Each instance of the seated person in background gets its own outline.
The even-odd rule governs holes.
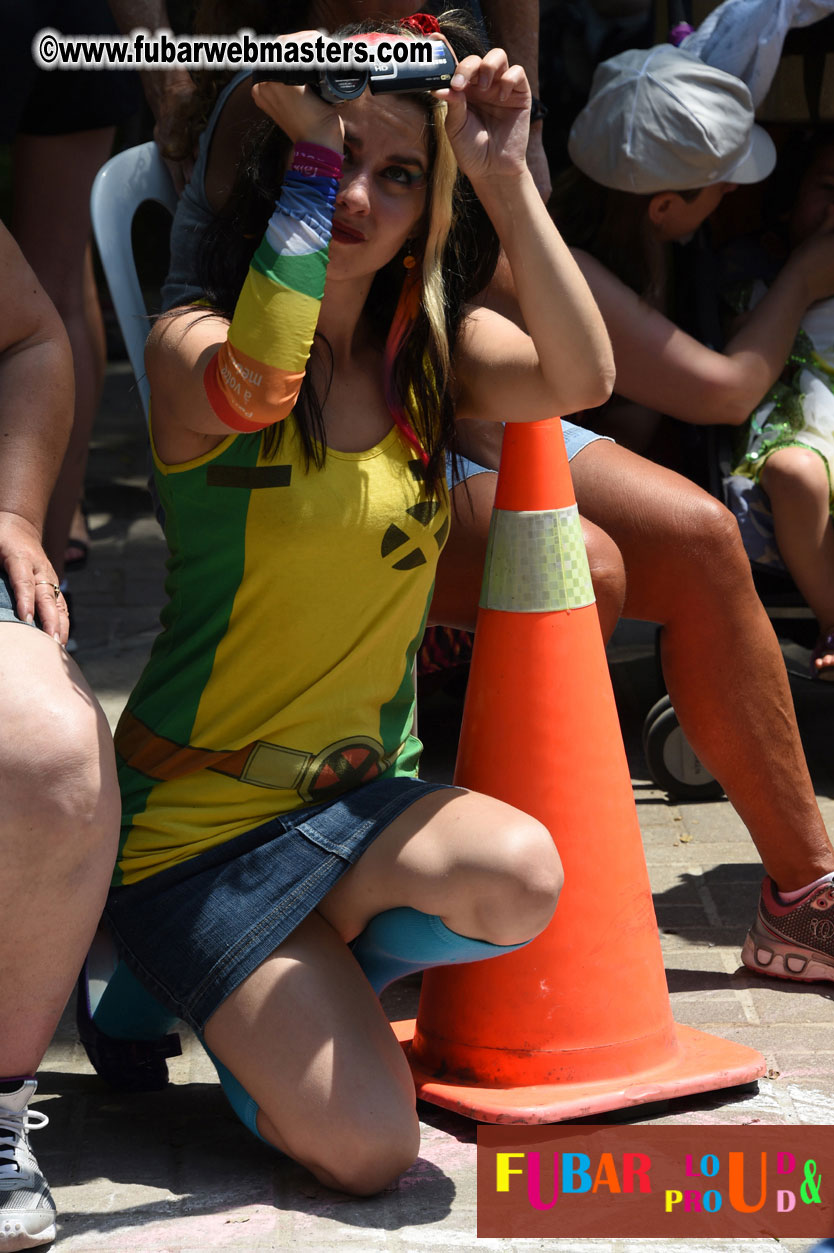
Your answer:
[[[743,429],[734,473],[748,476],[761,485],[769,497],[778,547],[786,568],[818,620],[821,635],[812,655],[812,673],[821,679],[834,680],[834,529],[831,518],[834,460],[834,299],[821,300],[806,311],[781,379],[775,383]],[[834,226],[834,132],[827,130],[817,134],[808,146],[788,222],[788,244],[793,251]],[[759,281],[746,289],[738,305],[743,309],[755,308],[768,289]]]
[[[45,1126],[47,1117],[27,1107],[36,1089],[35,1074],[69,996],[98,921],[116,851],[119,805],[111,738],[104,716],[83,676],[62,647],[68,636],[67,609],[53,568],[40,542],[44,515],[70,431],[73,411],[72,358],[61,321],[8,232],[0,225],[0,643],[0,788],[3,800],[0,816],[0,904],[4,935],[0,983],[0,1249],[16,1250],[47,1242],[55,1236],[55,1207],[28,1143],[28,1130]]]
[[[556,221],[577,256],[605,318],[617,361],[616,398],[653,413],[696,425],[742,424],[781,372],[803,314],[813,302],[834,293],[834,234],[822,233],[792,254],[765,298],[721,351],[714,351],[680,329],[675,320],[675,244],[687,242],[735,187],[760,181],[773,171],[776,151],[767,133],[753,122],[752,101],[744,83],[667,44],[624,53],[597,67],[591,98],[575,122],[569,139],[573,168],[559,178],[552,204]],[[583,415],[587,424],[604,430],[605,411]],[[617,432],[622,443],[630,444],[628,425]]]
[[[554,194],[555,215],[602,312],[615,355],[617,394],[636,405],[695,424],[742,424],[782,371],[801,320],[810,305],[834,293],[834,232],[820,231],[795,250],[746,323],[718,353],[687,334],[666,314],[673,300],[672,245],[692,235],[736,184],[764,179],[776,163],[773,144],[755,122],[750,94],[743,82],[668,45],[621,54],[597,67],[590,100],[574,124],[569,147],[575,166]],[[818,926],[819,910],[834,910],[834,856],[808,775],[779,644],[756,593],[737,525],[729,511],[686,479],[601,440],[579,453],[571,464],[580,511],[614,540],[624,557],[627,575],[625,614],[662,623],[661,650],[664,678],[685,734],[697,755],[720,781],[752,836],[767,871],[758,915],[741,955],[750,968],[788,978],[834,980],[834,933]]]

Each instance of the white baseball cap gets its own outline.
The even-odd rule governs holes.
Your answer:
[[[652,194],[668,190],[696,190],[717,182],[756,183],[771,174],[777,156],[770,136],[754,122],[754,109],[748,87],[739,79],[671,45],[665,44],[646,50],[629,50],[602,63],[596,69],[588,102],[574,122],[567,145],[574,164],[590,178],[606,187],[641,194]]]

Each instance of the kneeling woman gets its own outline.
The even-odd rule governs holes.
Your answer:
[[[542,205],[525,163],[530,94],[523,72],[495,50],[462,60],[450,90],[432,95],[368,95],[334,109],[308,88],[259,83],[254,98],[273,123],[272,155],[248,181],[251,194],[210,256],[209,307],[179,309],[157,322],[147,349],[156,476],[171,551],[164,627],[117,731],[124,805],[123,842],[107,913],[121,951],[141,985],[201,1034],[237,1110],[257,1135],[309,1167],[325,1183],[359,1193],[375,1192],[411,1164],[419,1147],[413,1083],[374,991],[408,968],[491,955],[531,940],[551,919],[561,881],[560,861],[547,831],[526,815],[485,796],[417,780],[411,671],[449,518],[444,466],[456,415],[533,420],[598,404],[609,392],[612,370],[606,333],[588,289]],[[473,188],[509,258],[531,337],[493,313],[464,308],[465,282],[482,283],[474,260],[485,253],[472,232]]]

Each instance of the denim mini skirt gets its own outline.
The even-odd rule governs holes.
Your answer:
[[[15,600],[9,579],[6,575],[0,572],[0,622],[5,621],[23,623],[17,614]]]
[[[377,779],[328,802],[299,809],[280,816],[182,864],[131,885],[111,889],[105,912],[121,956],[153,996],[199,1033],[212,1013],[302,922],[388,825],[422,796],[449,786],[405,777]]]

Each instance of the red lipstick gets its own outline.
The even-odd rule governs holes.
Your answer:
[[[361,233],[343,223],[334,220],[332,227],[331,239],[341,243],[353,244],[365,241],[365,237]]]

